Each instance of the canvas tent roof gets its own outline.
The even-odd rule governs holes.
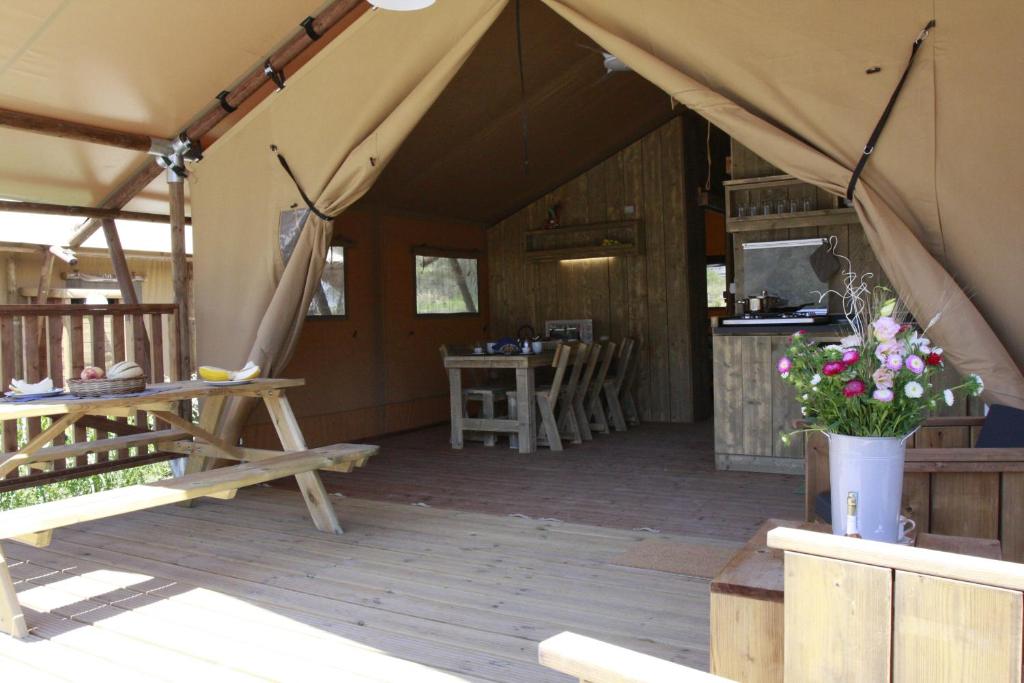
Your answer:
[[[1010,0],[968,4],[952,0],[914,0],[894,5],[884,0],[823,5],[815,0],[766,5],[735,0],[710,4],[699,0],[542,0],[545,4],[676,100],[691,107],[780,168],[839,193],[905,63],[911,41],[930,18],[939,24],[923,48],[900,102],[858,188],[856,204],[866,232],[889,275],[923,321],[942,308],[946,314],[934,331],[959,367],[983,372],[996,400],[1023,403],[1024,318],[1006,301],[1021,288],[1018,254],[1024,253],[1020,180],[1015,169],[1024,153],[1024,138],[1012,134],[1024,94],[1016,86],[1024,61],[1024,45],[1015,36],[1024,7]],[[284,274],[274,252],[278,210],[300,199],[266,150],[271,141],[282,144],[307,190],[329,214],[363,195],[390,161],[402,159],[398,149],[508,3],[500,0],[442,0],[430,9],[402,16],[384,12],[366,13],[294,77],[287,89],[266,101],[210,149],[191,190],[207,194],[210,214],[197,216],[197,282],[202,286],[204,239],[222,240],[245,235],[261,249],[255,274],[250,253],[209,266],[260,281],[258,300],[267,301]],[[212,33],[193,51],[201,61],[206,44],[218,44]],[[224,84],[199,88],[203,102]],[[68,1],[66,7],[97,7],[94,3]],[[970,299],[954,286],[950,273],[970,295]],[[326,97],[331,117],[320,116]],[[243,184],[249,192],[222,191]],[[23,13],[35,3],[16,2]]]

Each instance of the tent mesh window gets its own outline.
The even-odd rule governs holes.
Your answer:
[[[479,309],[478,258],[437,254],[415,253],[416,306],[416,314],[424,315],[477,314]]]
[[[345,278],[345,248],[341,246],[331,246],[328,250],[325,266],[320,279],[320,284],[311,301],[307,315],[314,317],[341,317],[346,315]]]

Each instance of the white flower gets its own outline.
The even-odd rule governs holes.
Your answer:
[[[822,379],[820,375],[821,374],[816,374],[814,375],[813,375],[810,381],[811,385],[816,385],[820,383]]]
[[[805,393],[804,393],[801,398],[801,399],[805,401],[809,399],[809,394]]]
[[[984,383],[980,375],[974,374],[969,375],[969,380],[971,380],[973,385],[971,388],[972,394],[974,396],[980,396],[984,389]]]
[[[834,350],[843,351],[844,349],[841,345],[835,344],[830,344],[824,347],[824,348],[828,350]]]
[[[922,385],[915,381],[911,381],[906,384],[904,388],[904,392],[907,397],[916,399],[921,397],[924,392]]]
[[[941,355],[945,352],[944,351],[941,347],[934,347],[931,352]]]
[[[856,334],[854,334],[842,338],[840,341],[841,346],[845,348],[852,348],[861,346],[862,340],[860,336]]]
[[[806,407],[801,406],[801,413],[804,417],[805,416],[807,415],[807,411]]]
[[[785,379],[788,378],[788,377],[790,373],[789,372],[785,372],[780,374],[781,378]]]
[[[954,406],[954,395],[951,389],[945,389],[943,393],[944,399],[947,406]]]

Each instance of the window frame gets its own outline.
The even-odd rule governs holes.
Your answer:
[[[482,254],[479,250],[464,249],[419,245],[412,248],[410,260],[412,271],[412,308],[414,316],[425,318],[477,317],[481,316],[482,302],[480,281]],[[472,259],[477,262],[477,311],[451,312],[419,313],[418,308],[417,263],[417,256],[433,256],[441,258]]]
[[[337,240],[333,240],[328,248],[337,248],[339,247],[343,249],[344,268],[343,277],[343,297],[345,314],[339,314],[312,315],[307,312],[305,318],[306,322],[313,321],[334,321],[347,320],[349,317],[348,290],[349,284],[349,255],[348,251],[351,244],[347,242]]]

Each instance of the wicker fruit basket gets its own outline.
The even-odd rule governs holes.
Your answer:
[[[67,381],[70,393],[77,397],[90,398],[100,398],[105,396],[136,393],[143,391],[146,387],[146,380],[144,376],[135,378],[113,379],[106,378],[85,380],[77,379],[68,379]]]

